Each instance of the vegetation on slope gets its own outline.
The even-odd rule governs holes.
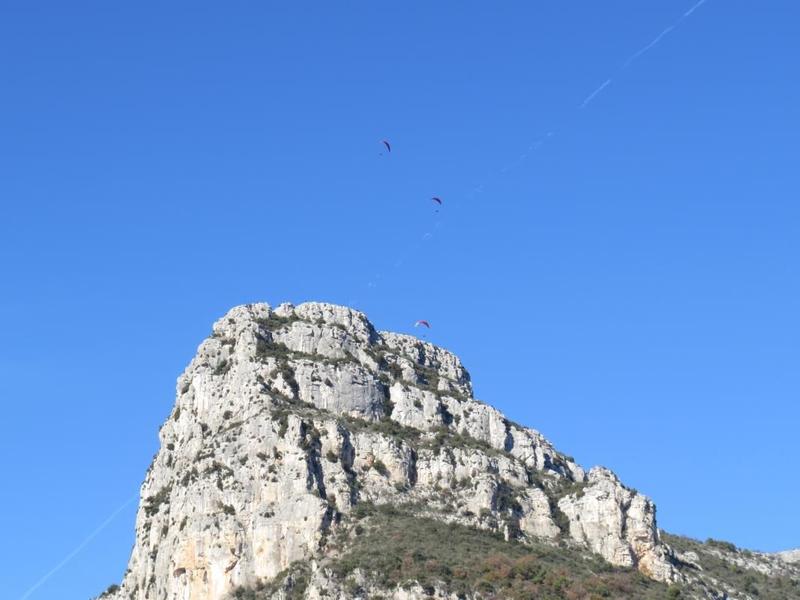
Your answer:
[[[319,563],[350,597],[375,598],[373,588],[387,591],[418,584],[430,595],[439,587],[463,597],[478,597],[486,599],[598,600],[613,599],[667,600],[682,597],[680,590],[649,580],[634,570],[616,568],[597,557],[585,555],[574,549],[540,544],[530,545],[504,539],[493,533],[414,514],[414,507],[410,505],[399,507],[359,504],[328,543],[327,552],[329,558]],[[270,598],[286,579],[286,573],[254,589],[238,589],[232,597],[241,600],[260,600]],[[292,597],[301,597],[305,586],[292,585]],[[305,584],[308,578],[306,573],[299,578]]]
[[[720,582],[729,588],[737,590],[759,600],[777,600],[800,599],[800,579],[787,576],[773,575],[768,576],[753,568],[747,568],[748,563],[754,565],[759,561],[756,553],[736,548],[732,543],[709,539],[705,543],[690,538],[668,534],[662,534],[663,540],[681,554],[694,553],[697,558],[691,561],[696,563],[699,569],[691,564],[685,564],[683,571],[688,576],[701,576],[708,586],[712,580]],[[697,592],[704,586],[700,581],[688,587]],[[715,588],[722,587],[711,585]]]
[[[348,546],[340,557],[332,562],[331,567],[339,578],[345,579],[357,569],[367,572],[382,587],[390,588],[415,582],[432,591],[434,586],[443,584],[449,591],[462,595],[476,592],[487,598],[528,599],[630,598],[653,599],[672,597],[667,587],[649,580],[632,570],[616,569],[599,558],[587,557],[573,550],[543,545],[531,545],[507,541],[495,534],[430,518],[417,516],[407,509],[385,506],[359,505],[353,516],[362,520],[348,532]]]

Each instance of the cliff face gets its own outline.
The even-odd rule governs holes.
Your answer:
[[[357,506],[414,506],[422,516],[528,543],[551,542],[597,554],[613,565],[636,568],[653,580],[667,582],[683,580],[670,548],[660,540],[652,501],[625,486],[608,469],[594,468],[588,473],[534,430],[510,422],[499,411],[474,399],[469,375],[455,355],[413,337],[376,331],[363,314],[343,307],[312,303],[297,306],[283,305],[274,310],[263,303],[236,307],[219,320],[178,382],[175,409],[160,430],[161,447],[142,484],[134,549],[121,588],[108,594],[110,598],[208,600],[226,598],[237,588],[254,588],[300,561],[315,568],[307,597],[335,587],[319,564],[332,550],[331,540]],[[413,590],[396,589],[392,597],[415,597]]]

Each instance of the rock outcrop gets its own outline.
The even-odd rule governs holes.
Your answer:
[[[511,422],[498,411],[474,398],[469,374],[454,354],[410,336],[376,331],[363,313],[337,306],[309,302],[298,306],[255,304],[236,307],[217,322],[178,381],[175,407],[160,431],[161,447],[144,480],[136,523],[136,539],[129,566],[119,589],[107,595],[116,599],[219,600],[236,589],[269,580],[299,561],[315,564],[341,521],[362,502],[375,505],[414,503],[425,515],[501,534],[507,539],[552,541],[595,553],[613,565],[636,568],[652,579],[665,582],[681,581],[672,550],[660,539],[653,501],[625,486],[607,469],[595,468],[587,473],[570,457],[556,450],[538,431]],[[421,597],[408,587],[393,594],[397,598]],[[311,579],[324,587],[325,572],[316,569]]]
[[[787,563],[793,564],[800,563],[800,549],[795,549],[793,550],[789,550],[776,553],[775,556],[781,560]]]

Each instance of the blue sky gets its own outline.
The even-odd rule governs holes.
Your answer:
[[[800,545],[797,427],[800,420],[800,227],[799,112],[800,6],[787,1],[708,0],[684,19],[692,1],[354,3],[48,2],[12,1],[0,5],[0,307],[4,320],[0,357],[0,396],[3,408],[0,575],[4,598],[88,598],[121,578],[133,540],[133,502],[74,555],[70,554],[137,490],[157,445],[157,429],[172,408],[175,380],[215,320],[236,303],[319,300],[353,305],[365,311],[379,328],[408,332],[416,318],[432,322],[431,340],[458,352],[473,375],[477,396],[542,432],[585,465],[604,464],[657,501],[660,525],[670,531],[771,551]],[[676,23],[654,46],[625,68],[626,61]],[[379,156],[381,138],[393,141],[391,156]],[[585,98],[610,78],[611,82],[581,108]],[[431,195],[446,203],[436,214]]]

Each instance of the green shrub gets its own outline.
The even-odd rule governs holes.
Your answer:
[[[288,317],[284,317],[272,312],[268,315],[269,316],[256,319],[256,323],[268,331],[276,331],[293,323],[302,319],[293,314]]]
[[[568,535],[570,530],[570,524],[569,519],[565,513],[556,505],[551,505],[551,508],[553,520],[556,525],[561,531],[563,535]]]
[[[403,441],[414,442],[419,440],[421,435],[420,431],[414,428],[404,426],[397,422],[389,418],[385,418],[378,421],[369,421],[356,417],[345,415],[339,418],[340,424],[344,427],[354,432],[365,431],[369,431],[389,436],[399,441]]]
[[[667,597],[671,600],[676,600],[682,597],[681,589],[677,585],[669,586]]]
[[[731,552],[737,552],[737,547],[733,543],[725,541],[717,540],[712,538],[708,538],[705,543],[710,546],[726,551]]]
[[[102,599],[103,598],[119,591],[120,587],[116,584],[112,584],[108,586],[104,592],[102,592],[98,598]]]
[[[284,437],[288,429],[288,414],[284,413],[276,414],[277,420],[279,424],[278,432],[278,436],[282,438]]]
[[[199,473],[196,467],[194,465],[191,470],[185,472],[180,481],[180,484],[185,487],[190,483],[199,479]]]
[[[268,358],[285,359],[291,356],[291,351],[285,344],[281,343],[275,342],[270,339],[259,338],[256,343],[256,357],[263,361]]]
[[[172,487],[170,484],[162,488],[155,494],[145,499],[144,509],[147,516],[151,516],[159,512],[161,505],[169,502],[169,498],[171,493]]]
[[[585,494],[585,490],[588,484],[584,482],[573,481],[564,477],[557,477],[554,485],[545,486],[541,485],[546,493],[556,502],[567,496],[573,495],[577,498],[581,498]]]
[[[385,477],[389,477],[389,471],[385,464],[379,459],[376,459],[372,464],[372,468],[376,470],[381,476]]]
[[[213,372],[214,375],[217,376],[223,375],[228,372],[231,366],[230,362],[224,358],[216,367]]]
[[[505,484],[501,484],[498,489],[495,498],[496,509],[499,511],[521,512],[522,508],[516,496],[518,491]]]

